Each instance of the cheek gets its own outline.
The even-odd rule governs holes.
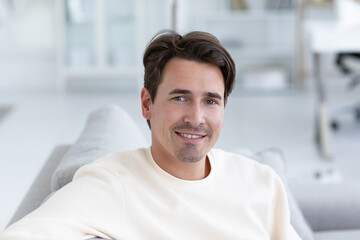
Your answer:
[[[161,123],[159,127],[164,129],[164,131],[168,131],[166,130],[172,125],[177,122],[181,119],[181,112],[180,110],[173,107],[168,104],[162,104],[153,109],[156,114],[158,123]]]
[[[218,131],[220,132],[222,130],[223,126],[223,119],[221,118],[222,119],[218,119],[215,124]]]
[[[222,111],[223,112],[213,113],[211,116],[213,117],[209,118],[209,123],[215,132],[216,131],[220,132],[222,130],[223,126],[223,120],[224,112]]]

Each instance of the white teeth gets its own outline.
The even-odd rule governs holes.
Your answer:
[[[199,135],[194,135],[188,134],[178,133],[182,136],[188,138],[195,139],[203,137]]]

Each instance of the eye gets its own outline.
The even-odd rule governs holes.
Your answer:
[[[177,96],[172,99],[176,101],[181,101],[181,102],[185,101],[185,98],[182,96]]]
[[[207,99],[207,104],[214,105],[218,103],[214,100],[210,100],[212,99],[208,100]]]

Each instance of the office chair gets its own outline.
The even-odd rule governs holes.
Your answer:
[[[360,53],[339,53],[336,57],[336,64],[339,68],[342,73],[346,75],[350,75],[350,81],[347,86],[349,90],[355,89],[360,83]],[[341,111],[342,114],[351,114],[357,122],[360,122],[360,101],[352,105],[343,107]],[[338,118],[331,118],[331,126],[333,130],[338,130],[340,127],[340,123]]]
[[[337,16],[338,23],[344,27],[351,29],[360,27],[360,18],[358,17],[360,13],[360,0],[335,0],[335,9]],[[345,74],[350,76],[351,79],[347,87],[351,90],[355,89],[360,83],[360,52],[345,52],[337,54],[336,59],[336,64],[341,72]],[[341,110],[341,114],[350,114],[354,117],[357,122],[360,122],[360,100],[359,102],[350,106],[343,107]],[[335,130],[339,130],[340,124],[338,117],[331,119],[331,127]]]

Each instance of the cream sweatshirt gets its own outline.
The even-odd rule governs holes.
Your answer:
[[[286,195],[281,181],[271,168],[239,155],[214,149],[207,154],[211,165],[211,172],[205,179],[192,181],[179,179],[162,170],[152,158],[150,148],[110,154],[78,170],[72,182],[61,189],[40,207],[10,227],[0,234],[0,240],[53,239],[89,239],[97,236],[108,239],[116,239],[193,240],[224,240],[228,239],[245,240],[296,240],[300,238],[290,224],[289,211]]]

